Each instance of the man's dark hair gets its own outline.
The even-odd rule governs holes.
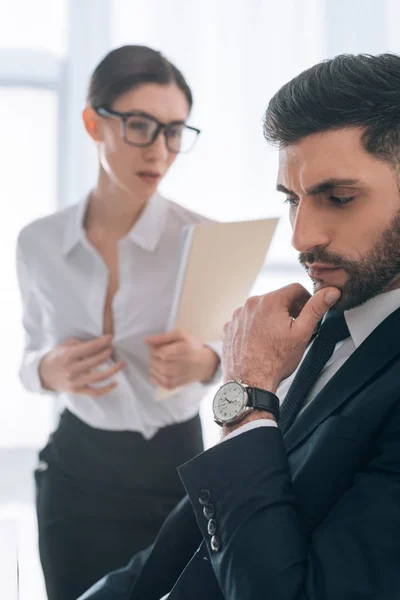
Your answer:
[[[148,47],[136,45],[127,45],[118,48],[108,53],[95,69],[91,78],[87,98],[88,103],[94,108],[105,108],[112,109],[113,102],[124,93],[142,84],[149,83],[166,84],[175,83],[184,94],[191,109],[193,101],[192,93],[181,72],[159,52]]]
[[[264,120],[264,135],[267,140],[282,147],[293,144],[310,134],[344,128],[364,128],[362,142],[366,150],[380,158],[395,164],[400,163],[400,56],[394,54],[386,53],[375,56],[363,54],[357,55],[344,54],[322,62],[303,72],[281,88],[270,101]]]

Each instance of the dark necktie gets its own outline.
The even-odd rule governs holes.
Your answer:
[[[283,434],[287,431],[303,406],[307,396],[313,385],[316,381],[321,371],[332,355],[335,347],[338,342],[343,340],[350,335],[343,313],[335,310],[330,310],[327,314],[323,322],[292,383],[282,404],[280,413],[279,426]]]

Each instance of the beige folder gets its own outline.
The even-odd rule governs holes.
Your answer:
[[[262,267],[278,222],[277,218],[225,223],[203,223],[186,227],[183,233],[181,259],[173,303],[167,330],[179,329],[188,333],[205,343],[219,340],[222,336],[224,324],[229,321],[235,309],[244,304]],[[178,390],[157,389],[156,398],[160,400],[167,398]]]

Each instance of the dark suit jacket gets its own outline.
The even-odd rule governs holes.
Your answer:
[[[278,428],[262,427],[228,440],[201,454],[179,469],[188,495],[167,519],[154,545],[134,558],[127,567],[108,576],[84,597],[93,600],[158,600],[171,589],[170,600],[400,600],[400,308],[384,321],[352,355],[283,437]],[[214,511],[220,548],[218,552],[211,550],[206,518],[199,500],[202,490],[208,490]]]

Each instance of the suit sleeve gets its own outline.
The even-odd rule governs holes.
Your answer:
[[[22,305],[23,323],[25,338],[24,352],[19,372],[20,379],[25,388],[29,391],[39,393],[52,393],[43,389],[39,374],[39,365],[41,360],[51,349],[51,345],[47,342],[43,324],[42,310],[38,299],[32,274],[29,268],[27,260],[18,243],[17,250],[17,259],[16,261],[18,281]]]
[[[207,546],[214,572],[225,598],[246,600],[394,600],[400,597],[400,410],[377,440],[374,457],[364,471],[358,474],[351,487],[347,490],[318,527],[311,532],[307,530],[297,504],[280,429],[269,427],[259,428],[217,445],[180,468],[180,473]],[[200,499],[208,496],[214,517],[215,533],[219,546],[218,551],[212,550],[208,524]]]

